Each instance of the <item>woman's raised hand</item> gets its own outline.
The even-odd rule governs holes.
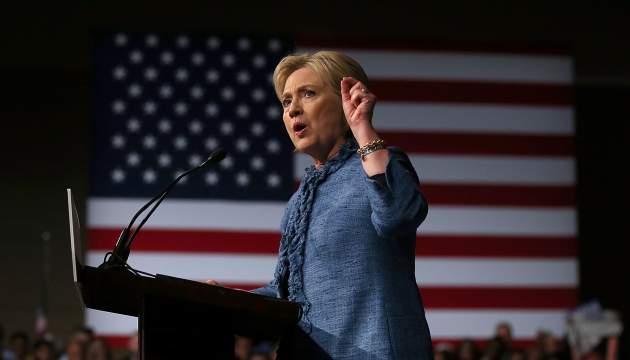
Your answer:
[[[352,77],[344,77],[341,82],[341,95],[343,108],[345,116],[353,135],[359,146],[364,146],[373,141],[380,138],[376,132],[372,125],[372,120],[373,112],[376,101],[376,97],[363,83]],[[389,159],[389,155],[388,151],[375,151],[364,159],[362,158],[362,165],[365,171],[368,176],[384,173]]]
[[[344,77],[341,82],[341,96],[343,108],[346,118],[351,129],[354,132],[357,127],[365,126],[366,125],[370,127],[373,114],[374,107],[376,100],[376,96],[370,92],[366,85],[352,77]]]

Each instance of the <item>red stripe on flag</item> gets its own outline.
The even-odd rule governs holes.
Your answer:
[[[126,349],[130,336],[106,334],[97,334],[97,337],[104,340],[112,349]],[[513,349],[527,349],[535,344],[535,339],[518,338],[513,340],[512,345]],[[434,347],[440,344],[449,344],[455,348],[464,339],[433,338],[432,340]],[[489,340],[483,339],[474,339],[474,343],[479,349],[483,349]]]
[[[110,348],[119,349],[123,349],[128,347],[129,339],[130,341],[131,336],[122,335],[102,334],[98,334],[97,337],[104,340],[106,343]]]
[[[370,82],[371,89],[381,101],[406,102],[468,103],[538,105],[555,106],[569,106],[573,104],[572,88],[567,85],[520,83],[501,83],[466,81],[431,81],[409,80],[375,80]]]
[[[416,256],[523,257],[565,257],[576,256],[576,238],[528,237],[492,237],[470,236],[423,236],[416,237]],[[274,255],[278,253],[280,233],[260,232],[232,232],[143,229],[132,245],[133,251],[178,252],[252,254]],[[90,250],[108,251],[113,249],[119,231],[115,229],[92,228],[88,230],[89,246]]]
[[[428,287],[420,285],[425,308],[430,309],[521,309],[525,308],[532,309],[563,309],[572,308],[577,305],[578,292],[576,288],[531,288],[503,287],[499,288],[477,287]],[[224,283],[220,286],[250,291],[264,286],[265,284]]]
[[[132,250],[164,252],[197,252],[220,253],[243,253],[266,254],[278,254],[280,233],[270,232],[239,232],[217,231],[176,230],[158,229],[143,229],[137,236],[132,245]],[[89,250],[112,250],[120,230],[103,228],[93,228],[88,230]]]
[[[421,235],[416,238],[416,256],[433,256],[490,257],[542,257],[546,258],[565,257],[577,257],[577,240],[573,237],[515,237],[504,236],[500,237],[482,236],[451,236]]]
[[[484,185],[459,185],[453,184],[447,185],[431,183],[423,183],[420,187],[431,205],[472,205],[495,206],[525,206],[548,207],[571,207],[576,206],[575,191],[575,187],[571,186],[528,186],[494,185],[490,186]]]
[[[432,133],[423,132],[419,133],[384,131],[380,134],[388,143],[400,147],[408,153],[452,154],[515,155],[538,156],[573,156],[575,152],[573,136],[543,135],[482,134]]]
[[[456,309],[466,308],[471,309],[517,309],[521,308],[552,309],[563,309],[572,308],[577,305],[577,289],[573,288],[474,288],[468,287],[456,288],[452,287],[438,288],[420,286],[425,308],[430,309],[445,309],[449,308]]]

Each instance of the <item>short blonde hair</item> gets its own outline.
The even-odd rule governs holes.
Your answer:
[[[282,100],[281,98],[287,78],[294,72],[299,69],[306,67],[310,68],[314,71],[322,78],[324,82],[329,84],[336,93],[340,96],[340,84],[343,77],[350,76],[360,81],[368,87],[368,77],[358,62],[349,56],[339,52],[333,51],[320,51],[312,54],[308,54],[290,55],[283,58],[276,67],[273,74],[273,82],[275,91],[278,99]]]

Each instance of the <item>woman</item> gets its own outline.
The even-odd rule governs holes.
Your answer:
[[[302,309],[301,318],[295,333],[279,348],[279,358],[432,359],[431,340],[414,274],[416,230],[427,214],[427,203],[419,190],[418,179],[407,157],[398,149],[385,147],[372,125],[372,118],[376,97],[368,88],[368,79],[360,65],[348,56],[335,52],[323,51],[310,55],[288,56],[277,65],[273,78],[275,91],[284,108],[283,121],[296,150],[312,157],[315,164],[307,168],[297,192],[291,197],[281,223],[282,236],[279,257],[273,281],[266,287],[255,290],[256,293],[288,299],[299,303]]]

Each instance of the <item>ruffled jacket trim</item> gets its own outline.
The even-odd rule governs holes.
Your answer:
[[[278,297],[299,303],[302,311],[301,318],[302,325],[308,334],[311,330],[311,323],[309,317],[310,303],[305,296],[303,286],[303,273],[304,251],[310,217],[312,211],[315,193],[319,185],[331,174],[340,168],[348,158],[354,154],[358,147],[357,143],[352,139],[344,143],[336,156],[325,163],[318,169],[313,165],[308,167],[302,179],[295,203],[288,217],[286,228],[281,237],[278,264],[271,285],[278,289]]]

